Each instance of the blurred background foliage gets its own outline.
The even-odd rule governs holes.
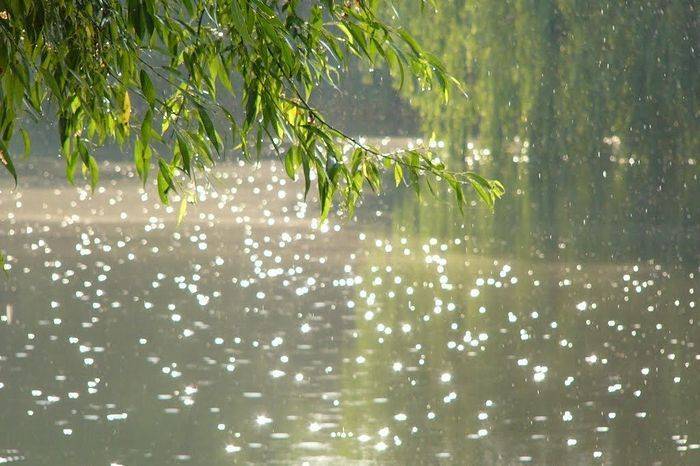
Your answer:
[[[616,136],[628,150],[657,164],[672,160],[683,151],[696,151],[699,141],[697,100],[700,94],[697,49],[699,41],[697,2],[681,0],[660,3],[656,2],[553,0],[506,0],[499,2],[483,0],[446,0],[440,2],[434,15],[420,15],[407,5],[397,4],[398,17],[426,47],[441,58],[451,72],[466,84],[469,99],[457,99],[446,109],[440,108],[429,95],[408,88],[405,93],[422,117],[425,126],[448,138],[454,148],[463,150],[467,139],[477,136],[496,153],[517,138],[528,139],[539,155],[535,159],[545,161],[562,154],[585,156],[596,155],[607,144],[618,142],[605,139]]]

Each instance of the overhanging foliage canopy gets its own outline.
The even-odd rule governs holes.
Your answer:
[[[17,174],[8,147],[13,136],[21,135],[27,154],[31,143],[27,130],[17,128],[26,114],[38,119],[50,113],[56,116],[67,177],[71,184],[79,165],[93,187],[98,183],[98,166],[93,149],[109,141],[133,145],[134,164],[144,184],[153,171],[161,200],[168,204],[170,192],[178,192],[184,200],[191,186],[206,177],[224,148],[238,148],[248,160],[270,143],[292,178],[303,174],[307,193],[315,177],[323,218],[337,199],[351,212],[367,184],[376,192],[381,188],[381,170],[392,169],[396,184],[405,182],[419,189],[422,180],[430,186],[432,178],[448,183],[460,206],[465,202],[462,186],[469,183],[489,206],[504,192],[501,184],[470,172],[449,171],[429,150],[411,150],[386,153],[366,145],[335,128],[309,103],[314,89],[322,80],[332,84],[351,56],[359,57],[372,66],[386,66],[398,80],[410,79],[426,90],[437,88],[445,102],[457,83],[434,56],[423,50],[407,31],[381,20],[377,13],[381,1],[367,0],[0,0],[0,162],[17,182]]]

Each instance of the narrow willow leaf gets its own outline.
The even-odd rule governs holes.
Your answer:
[[[14,179],[15,187],[17,186],[17,174],[14,166],[10,156],[7,150],[7,148],[4,142],[0,140],[0,164],[2,164],[11,175]]]
[[[153,112],[149,109],[144,116],[143,121],[141,127],[141,138],[144,145],[148,145],[153,132],[152,129]]]
[[[220,143],[220,139],[215,129],[212,121],[209,115],[205,109],[200,105],[197,107],[200,119],[207,135],[217,151],[219,154],[221,149]]]
[[[153,106],[155,102],[156,96],[155,89],[151,80],[146,71],[142,69],[140,72],[140,78],[141,88],[144,96],[149,105]]]
[[[413,52],[415,54],[420,56],[422,54],[422,50],[418,43],[415,40],[407,31],[403,29],[399,29],[399,33],[403,40],[409,45]]]
[[[121,112],[121,123],[124,125],[128,125],[131,115],[131,102],[129,92],[125,91],[124,93]]]
[[[302,162],[300,152],[297,146],[292,146],[288,151],[284,159],[285,169],[288,176],[294,180],[296,180],[296,173],[298,169]]]
[[[310,175],[310,165],[308,156],[302,156],[302,164],[303,168],[305,185],[304,198],[306,198],[310,189],[311,178]]]
[[[23,139],[24,149],[24,159],[29,158],[31,151],[31,140],[29,134],[26,130],[27,129],[22,128],[20,131]]]
[[[394,162],[394,175],[395,183],[396,187],[398,187],[403,179],[403,170],[401,166],[398,162]]]
[[[77,168],[77,163],[79,158],[78,155],[75,151],[71,151],[66,154],[66,176],[68,181],[71,185],[75,185],[75,172]]]
[[[168,193],[170,188],[163,174],[159,171],[157,179],[157,184],[158,194],[161,201],[164,205],[169,205],[169,200]]]
[[[255,119],[257,114],[258,90],[256,84],[252,84],[253,87],[248,90],[246,101],[246,109],[244,125],[246,129],[249,128]]]
[[[134,162],[137,173],[140,179],[145,183],[144,176],[143,153],[143,149],[144,149],[142,141],[139,137],[135,141],[133,150]]]
[[[479,182],[471,181],[472,187],[473,187],[481,199],[486,203],[489,208],[493,208],[493,199],[487,189],[485,189]]]
[[[159,174],[163,177],[163,179],[169,188],[174,190],[175,188],[172,169],[163,159],[158,159],[159,170]]]
[[[190,148],[188,144],[182,137],[178,135],[177,139],[178,143],[178,147],[182,157],[183,165],[183,169],[189,177],[191,174],[191,153]]]
[[[234,93],[234,89],[229,77],[227,68],[224,64],[219,58],[217,78],[218,76],[219,81],[223,84],[224,88],[232,94]]]
[[[90,177],[90,185],[93,192],[99,181],[99,168],[96,160],[93,156],[89,156],[88,161],[89,159],[88,169]]]
[[[177,225],[179,226],[184,218],[186,214],[187,210],[187,201],[186,197],[183,196],[182,200],[181,200],[177,216]]]
[[[142,154],[143,166],[143,171],[142,176],[143,186],[145,187],[148,177],[150,170],[150,162],[152,155],[152,150],[150,145],[144,145]]]
[[[490,180],[492,188],[492,191],[496,197],[500,199],[505,193],[505,188],[503,184],[500,181],[496,180]]]

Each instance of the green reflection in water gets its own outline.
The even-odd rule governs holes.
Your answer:
[[[604,137],[618,136],[626,150],[657,164],[659,169],[668,161],[677,161],[689,150],[697,151],[699,134],[697,121],[698,71],[697,47],[698,39],[697,12],[693,1],[677,0],[660,4],[655,3],[560,0],[511,0],[496,2],[481,0],[439,2],[437,13],[416,14],[409,1],[399,7],[400,16],[426,47],[445,61],[449,70],[466,83],[469,99],[454,98],[447,108],[436,105],[433,96],[408,88],[405,94],[420,112],[428,129],[438,129],[439,136],[448,138],[455,149],[463,149],[467,139],[478,136],[499,155],[514,138],[529,139],[534,151],[533,158],[548,163],[565,154],[578,159],[590,157],[605,149]]]
[[[448,223],[434,206],[416,217],[417,208],[394,208],[389,222],[369,236],[366,246],[368,260],[356,298],[357,337],[343,365],[343,426],[355,436],[368,435],[355,454],[386,460],[393,464],[433,464],[514,464],[531,460],[538,464],[590,464],[599,453],[605,464],[677,463],[689,460],[673,441],[680,431],[698,433],[698,422],[686,413],[699,409],[700,400],[692,387],[698,383],[698,373],[684,369],[693,365],[696,321],[690,304],[681,304],[694,284],[698,266],[650,261],[573,257],[589,246],[574,243],[565,257],[538,257],[535,239],[525,240],[518,256],[505,255],[499,242],[488,242],[489,231],[455,228],[450,235],[440,229]],[[375,452],[387,445],[382,457]],[[519,231],[527,225],[509,226]]]
[[[491,162],[479,149],[474,149],[475,156],[488,161],[479,163],[479,170],[489,176],[501,179],[508,189],[508,195],[499,201],[492,215],[475,201],[464,217],[446,201],[426,197],[417,203],[409,190],[392,193],[384,202],[394,225],[403,226],[411,234],[444,238],[465,235],[473,240],[472,252],[534,259],[607,261],[649,259],[664,263],[680,263],[689,267],[697,266],[700,256],[695,239],[700,233],[698,218],[700,207],[696,201],[700,195],[699,170],[694,159],[689,158],[663,177],[663,185],[649,186],[654,178],[654,169],[644,162],[632,165],[618,153],[612,153],[604,160],[586,164],[561,161],[558,165],[541,167],[533,163]]]

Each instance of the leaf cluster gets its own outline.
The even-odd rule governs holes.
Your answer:
[[[180,215],[184,215],[193,187],[210,177],[212,167],[227,149],[236,149],[249,161],[271,147],[292,179],[302,175],[307,193],[315,183],[324,219],[336,202],[352,212],[366,188],[380,192],[384,169],[392,170],[396,185],[405,182],[420,192],[421,179],[432,189],[431,179],[447,182],[461,207],[464,203],[463,185],[470,184],[490,207],[503,192],[502,184],[469,172],[451,172],[428,151],[411,150],[385,153],[334,128],[309,102],[320,81],[335,83],[351,56],[359,57],[371,66],[386,66],[401,83],[408,78],[423,89],[437,89],[445,103],[459,83],[448,74],[438,59],[423,49],[406,30],[379,19],[377,0],[125,0],[0,0],[0,162],[17,182],[17,174],[8,147],[23,114],[42,119],[48,112],[55,114],[68,181],[73,183],[78,166],[94,189],[100,177],[94,149],[110,141],[132,147],[135,168],[144,185],[154,175],[160,199],[167,205],[173,192],[181,197]],[[20,129],[26,153],[30,153],[30,134]]]

